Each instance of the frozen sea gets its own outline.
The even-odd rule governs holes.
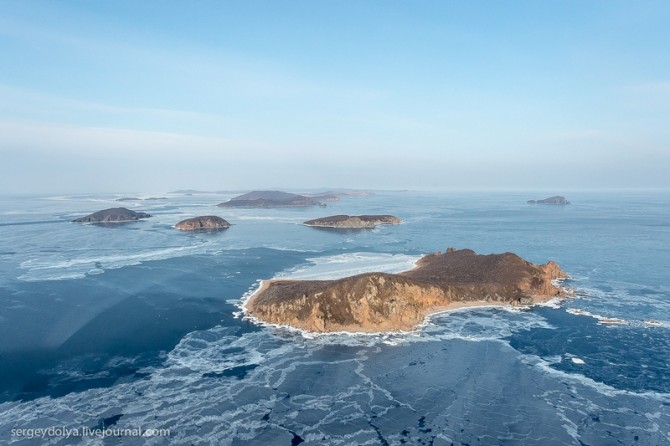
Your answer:
[[[670,445],[670,191],[570,192],[568,206],[527,205],[526,200],[551,196],[547,193],[426,193],[399,191],[344,198],[324,208],[258,209],[226,209],[213,206],[233,195],[219,194],[135,195],[146,200],[117,202],[122,195],[0,196],[0,444],[193,445]],[[260,280],[276,277],[331,278],[367,271],[405,271],[422,255],[454,246],[482,253],[514,252],[535,263],[555,260],[573,277],[568,283],[577,296],[549,305],[516,310],[480,308],[436,315],[414,333],[310,336],[289,329],[258,326],[239,316],[239,303],[258,287]],[[364,231],[332,231],[302,226],[304,220],[340,213],[387,213],[399,216],[405,224]],[[122,205],[154,215],[146,221],[104,226],[73,224],[70,220],[98,210]],[[182,218],[210,214],[221,215],[234,225],[221,233],[182,233],[171,227]],[[63,433],[85,428],[111,434],[69,436]],[[625,324],[605,324],[603,318],[620,318]],[[124,434],[121,429],[138,429],[143,435]]]

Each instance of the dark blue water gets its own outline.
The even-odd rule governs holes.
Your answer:
[[[122,203],[155,216],[147,221],[109,226],[75,225],[70,220],[100,209],[119,205],[114,196],[2,197],[0,201],[0,441],[42,445],[44,441],[11,434],[13,429],[28,427],[137,427],[170,429],[170,437],[106,437],[105,444],[429,444],[670,444],[670,275],[670,192],[570,193],[570,206],[531,206],[524,203],[545,193],[476,193],[442,194],[398,192],[344,198],[326,208],[237,210],[213,208],[225,195],[169,195],[168,199]],[[556,260],[571,276],[577,298],[525,310],[479,309],[434,316],[417,334],[307,337],[289,330],[260,327],[239,317],[239,302],[260,280],[277,276],[335,277],[367,270],[403,271],[420,255],[452,246],[484,253],[512,251],[536,263]],[[330,232],[302,226],[301,221],[335,213],[393,213],[406,224],[369,231]],[[185,217],[213,213],[228,219],[234,226],[223,233],[184,234],[171,227]],[[70,439],[51,437],[53,444],[96,443],[93,437]],[[622,318],[623,324],[603,325],[603,318]]]

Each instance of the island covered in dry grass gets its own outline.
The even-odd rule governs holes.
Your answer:
[[[286,207],[325,206],[315,199],[307,196],[279,191],[253,191],[233,198],[225,202],[220,203],[216,206],[230,208],[261,208]]]
[[[390,215],[359,215],[355,216],[343,215],[335,215],[306,221],[303,223],[308,226],[323,228],[338,229],[370,229],[374,228],[378,225],[385,224],[400,224],[401,220],[397,217]]]
[[[335,280],[265,280],[261,287],[245,304],[247,314],[267,323],[285,325],[315,332],[371,332],[411,330],[431,313],[472,306],[495,305],[530,305],[566,295],[554,280],[568,278],[567,274],[553,261],[540,265],[533,264],[512,253],[480,255],[469,249],[457,250],[451,248],[446,251],[424,256],[416,264],[415,268],[398,274],[380,273],[366,273]]]
[[[127,209],[127,208],[120,207],[118,208],[112,208],[98,211],[83,217],[73,220],[73,222],[80,223],[114,223],[134,221],[151,217],[152,216],[144,212],[138,212]]]
[[[230,223],[221,217],[208,215],[210,216],[199,216],[183,220],[175,224],[175,228],[184,231],[217,231],[226,229],[230,227]]]

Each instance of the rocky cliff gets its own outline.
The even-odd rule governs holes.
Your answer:
[[[188,231],[199,230],[220,230],[229,228],[231,224],[219,216],[201,216],[183,220],[176,224],[174,228]]]
[[[120,208],[113,208],[102,210],[74,220],[72,221],[79,223],[110,223],[132,221],[136,221],[140,219],[152,217],[148,214],[143,212],[136,212],[122,207]]]
[[[553,262],[537,266],[512,253],[479,255],[470,250],[450,250],[446,252],[428,255],[419,260],[416,268],[399,274],[367,273],[336,280],[273,280],[265,282],[262,288],[250,298],[245,307],[249,314],[265,322],[286,325],[317,332],[410,330],[424,319],[427,314],[443,309],[479,304],[497,304],[526,305],[563,295],[563,291],[551,282],[555,279],[567,278],[567,274]]]
[[[358,216],[340,215],[326,217],[305,221],[304,224],[308,226],[343,229],[356,229],[373,228],[380,224],[400,224],[401,220],[395,216],[389,215],[362,215]]]

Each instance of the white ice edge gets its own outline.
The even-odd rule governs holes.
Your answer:
[[[519,353],[521,361],[530,366],[538,368],[548,374],[575,381],[592,389],[606,396],[612,396],[621,395],[648,398],[666,403],[670,403],[670,393],[656,392],[651,391],[637,392],[628,390],[618,389],[610,385],[595,380],[580,373],[567,372],[551,367],[551,362],[544,359],[536,355]],[[566,353],[566,357],[576,364],[582,359]],[[508,344],[501,341],[506,347],[514,349]],[[576,358],[577,362],[572,360]]]
[[[495,305],[467,307],[446,310],[430,314],[425,317],[423,322],[417,325],[415,330],[409,331],[363,332],[352,332],[344,331],[320,333],[312,332],[287,325],[267,323],[249,314],[245,305],[262,286],[265,281],[259,279],[256,285],[250,288],[236,306],[242,310],[238,313],[242,318],[260,326],[276,330],[281,330],[300,335],[305,339],[319,339],[334,340],[339,336],[363,339],[379,338],[379,341],[389,345],[394,346],[405,340],[420,338],[424,328],[432,324],[431,318],[446,313],[463,312],[482,309],[499,309],[511,312],[517,312],[532,306],[522,307],[500,306]],[[670,393],[654,392],[637,392],[618,389],[607,384],[599,382],[579,373],[571,373],[552,368],[550,362],[538,356],[517,352],[524,363],[541,369],[546,373],[560,376],[587,386],[604,395],[624,395],[650,398],[664,402],[670,402]],[[454,338],[472,342],[488,341],[500,343],[512,349],[509,343],[498,337],[491,337],[487,336],[478,338],[459,335]],[[585,365],[582,359],[569,354],[565,355],[576,365]],[[401,339],[387,339],[396,336]]]
[[[585,310],[573,308],[569,308],[564,311],[570,314],[577,316],[582,316],[592,318],[598,321],[599,325],[605,325],[610,327],[617,326],[645,327],[649,328],[653,327],[666,328],[670,325],[664,321],[650,320],[634,320],[619,318],[620,317],[605,316]]]
[[[571,315],[589,317],[597,320],[600,325],[604,325],[610,327],[622,327],[629,326],[633,327],[660,328],[670,328],[670,321],[661,321],[652,319],[644,320],[625,319],[617,316],[608,316],[595,313],[579,308],[567,308],[565,311]],[[564,280],[560,280],[556,283],[552,282],[555,286],[560,286],[562,289],[570,291],[569,297],[572,299],[583,300],[588,300],[597,290],[586,288],[566,288],[561,285]],[[577,280],[570,277],[570,281]]]

